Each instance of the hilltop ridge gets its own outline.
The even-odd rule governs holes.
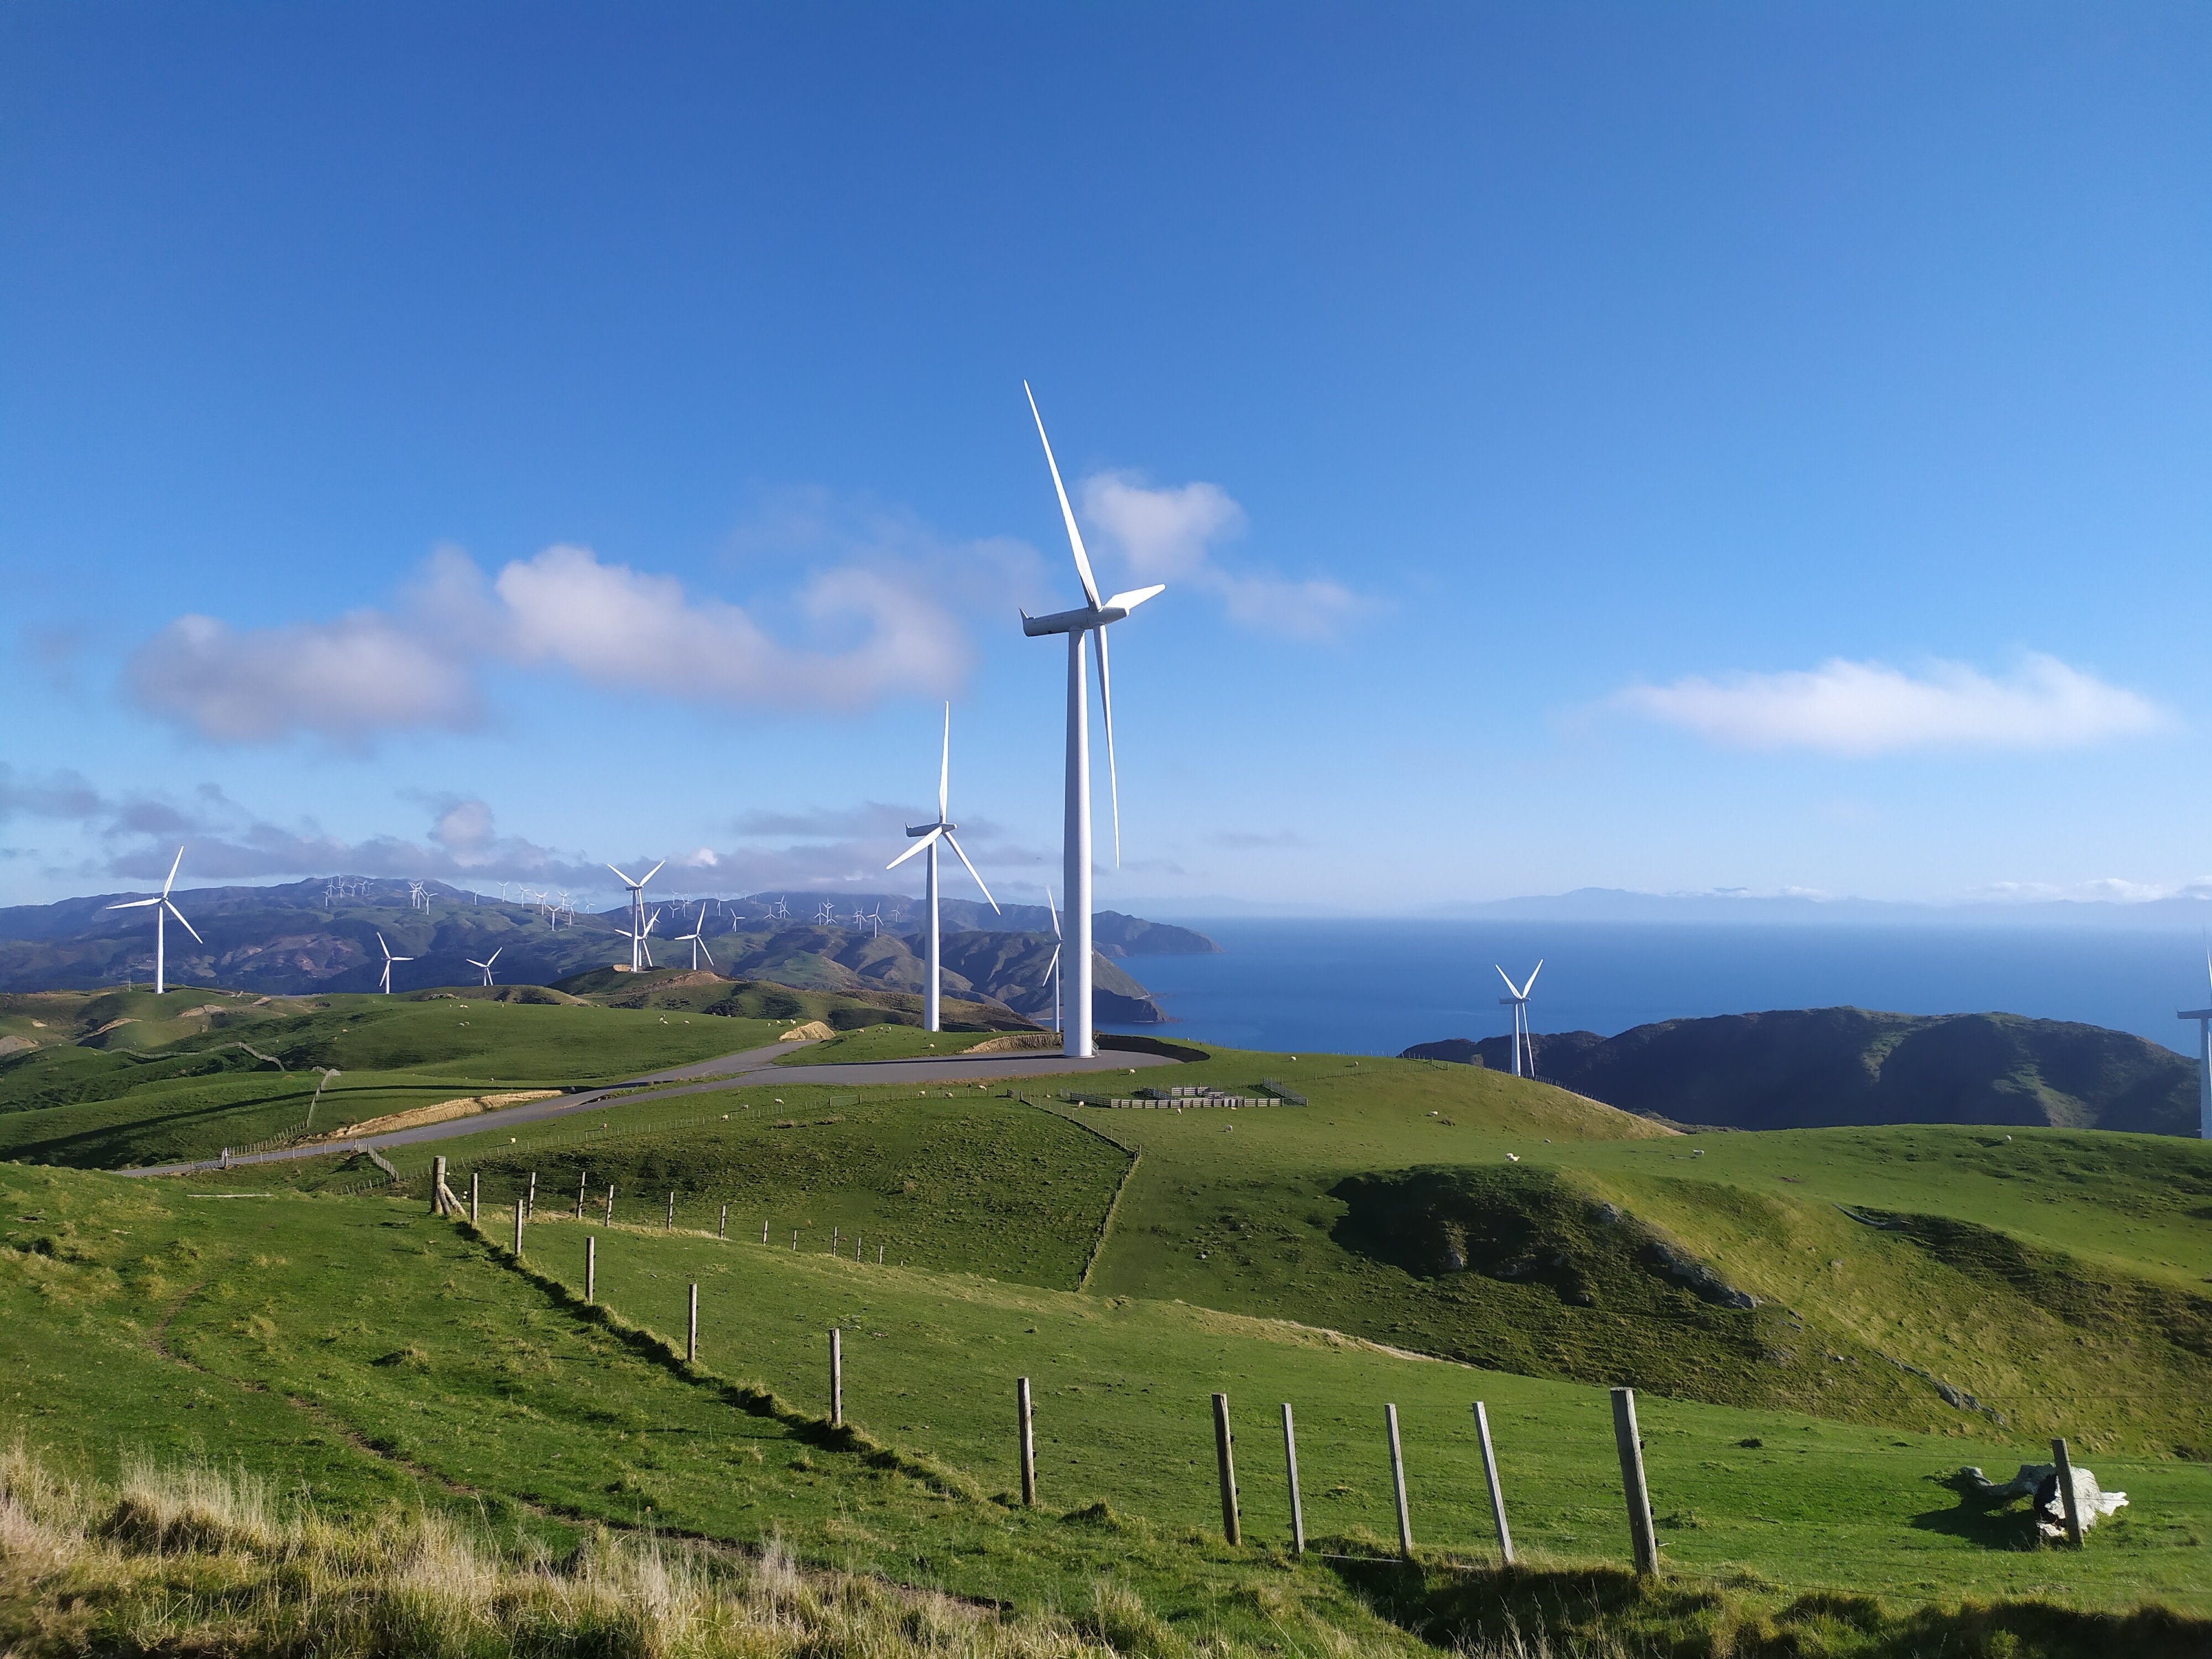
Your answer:
[[[1544,1079],[1623,1109],[1681,1123],[1758,1130],[1911,1123],[1972,1123],[2110,1129],[2194,1137],[2198,1124],[2195,1068],[2185,1057],[2134,1035],[2100,1027],[1998,1012],[1921,1016],[1844,1007],[1758,1012],[1643,1024],[1610,1038],[1586,1030],[1535,1036],[1536,1070]],[[1509,1038],[1418,1043],[1402,1055],[1510,1069]]]

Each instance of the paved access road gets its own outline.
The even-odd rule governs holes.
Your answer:
[[[624,1103],[719,1091],[771,1069],[776,1084],[850,1086],[911,1084],[940,1087],[966,1086],[1017,1078],[1131,1071],[1180,1063],[1165,1056],[1112,1050],[1086,1060],[1041,1052],[778,1067],[775,1062],[807,1043],[782,1042],[648,1074],[592,1090],[348,1141],[315,1143],[232,1158],[230,1167],[289,1161],[355,1149],[382,1152],[428,1141],[496,1131],[589,1111],[618,1091],[641,1091],[623,1095]],[[218,1158],[116,1171],[133,1176],[182,1174],[225,1167]]]

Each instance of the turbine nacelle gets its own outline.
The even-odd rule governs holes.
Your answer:
[[[1164,583],[1116,594],[1102,604],[1032,618],[1026,611],[1020,612],[1024,635],[1035,637],[1098,629],[1126,618],[1137,607],[1164,591]]]

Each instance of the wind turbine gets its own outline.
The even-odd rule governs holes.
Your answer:
[[[702,934],[707,914],[705,902],[700,903],[700,912],[694,931],[689,934],[677,937],[676,942],[690,942],[693,946],[691,968],[694,972],[698,970],[699,957],[704,951],[710,968],[714,964],[710,951],[704,945]]]
[[[836,926],[836,913],[833,902],[825,899],[818,903],[814,922],[816,926],[823,927]]]
[[[921,839],[885,866],[891,869],[927,850],[927,951],[925,994],[926,1028],[932,1032],[940,1031],[941,933],[939,917],[939,842],[949,844],[975,879],[996,913],[1000,909],[951,832],[957,827],[948,818],[949,786],[949,702],[945,709],[937,819],[932,823],[907,828],[906,836]]]
[[[1076,567],[1087,601],[1085,608],[1033,618],[1022,612],[1023,631],[1031,638],[1064,633],[1068,639],[1063,883],[1070,896],[1073,977],[1072,1002],[1064,1034],[1064,1054],[1072,1058],[1094,1054],[1092,998],[1092,913],[1086,643],[1094,634],[1097,637],[1101,701],[1108,753],[1117,868],[1120,863],[1118,786],[1114,752],[1106,628],[1164,590],[1163,584],[1115,594],[1103,602],[1034,398],[1025,381],[1024,387],[1047,457]]]
[[[394,957],[391,952],[380,931],[377,935],[384,957],[381,982],[382,994],[391,995],[392,967],[397,963],[411,961],[415,959],[408,957]]]
[[[644,887],[665,864],[665,858],[641,878],[634,881],[610,864],[606,866],[623,881],[629,894],[631,927],[623,930],[632,939],[632,971],[637,971],[641,966],[650,966],[649,957],[644,955],[643,942],[647,925],[645,921],[641,894]]]
[[[639,971],[642,969],[650,969],[655,967],[650,954],[648,938],[661,912],[656,908],[641,929],[619,929],[616,930],[632,939],[633,951],[633,971]]]
[[[1059,917],[1048,884],[1046,888],[1048,908],[1052,916],[1055,943],[1047,973],[1053,988],[1055,1033],[1062,1031],[1063,1019],[1060,967],[1063,945]]]
[[[1516,987],[1501,967],[1496,967],[1511,994],[1507,998],[1498,1000],[1501,1006],[1510,1006],[1513,1011],[1513,1075],[1522,1076],[1522,1053],[1525,1046],[1528,1062],[1527,1076],[1534,1077],[1533,1039],[1528,1029],[1527,1007],[1529,993],[1543,963],[1540,958],[1523,985]]]
[[[471,959],[465,959],[470,965],[477,967],[483,972],[483,985],[489,988],[494,982],[492,969],[493,964],[503,949],[503,945],[495,949],[489,959],[480,962]]]
[[[2200,1101],[2200,1138],[2212,1141],[2212,1006],[2195,1011],[2178,1011],[2178,1018],[2197,1020],[2200,1027],[2199,1097]],[[2208,979],[2212,979],[2212,951],[2207,951]]]
[[[160,896],[144,900],[125,902],[106,907],[110,909],[118,909],[153,907],[156,908],[156,981],[155,990],[157,996],[166,993],[165,917],[173,915],[197,942],[205,943],[170,901],[169,894],[179,866],[184,848],[181,845]]]

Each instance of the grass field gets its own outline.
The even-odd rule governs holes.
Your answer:
[[[774,1072],[698,1096],[611,1100],[587,1115],[407,1148],[398,1193],[349,1153],[149,1183],[18,1163],[0,1166],[0,1347],[15,1361],[0,1415],[70,1478],[115,1481],[131,1456],[240,1464],[362,1525],[412,1503],[489,1532],[498,1550],[562,1553],[600,1524],[757,1547],[779,1537],[821,1571],[875,1573],[1065,1620],[1114,1575],[1167,1623],[1149,1640],[1279,1652],[1410,1650],[1415,1633],[1499,1636],[1507,1611],[1666,1653],[2093,1652],[2118,1629],[2063,1614],[2154,1602],[2211,1615],[2212,1152],[2191,1142],[2096,1133],[1916,1127],[1685,1136],[1536,1084],[1443,1064],[1224,1053],[1137,1081],[1289,1090],[1306,1104],[1105,1111],[1060,1100],[1056,1086],[829,1089]],[[672,1008],[343,997],[195,1013],[197,992],[133,1013],[81,998],[70,1030],[131,1050],[52,1042],[0,1068],[3,1146],[48,1164],[184,1145],[305,1105],[295,1068],[337,1063],[331,1121],[484,1089],[599,1081],[767,1041],[780,1024]],[[2026,1516],[1964,1504],[1949,1480],[1965,1462],[2006,1477],[2057,1432],[2131,1504],[2080,1556],[2028,1549]],[[1276,1407],[1297,1405],[1309,1532],[1367,1561],[1395,1549],[1382,1406],[1401,1407],[1419,1566],[1286,1559]],[[1670,1587],[1630,1582],[1604,1382],[1637,1386]],[[434,1150],[480,1182],[495,1241],[528,1173],[540,1180],[527,1273],[426,1211],[421,1176]],[[1509,1581],[1480,1568],[1492,1546],[1468,1407],[1489,1401],[1517,1539],[1538,1568]],[[1221,1546],[1206,1395],[1231,1396],[1250,1542]],[[1012,1506],[1012,1380],[1036,1382],[1044,1508]],[[923,1033],[871,1024],[810,1052],[826,1059],[902,1057]],[[852,1437],[824,1431],[826,1331],[842,1332]],[[2145,1618],[2126,1637],[2145,1654],[2212,1650],[2202,1628]],[[702,1364],[681,1363],[685,1287],[702,1286]],[[585,1232],[599,1236],[599,1312],[578,1306]],[[589,1227],[568,1218],[580,1178],[592,1186]],[[596,1224],[609,1182],[621,1225]]]

